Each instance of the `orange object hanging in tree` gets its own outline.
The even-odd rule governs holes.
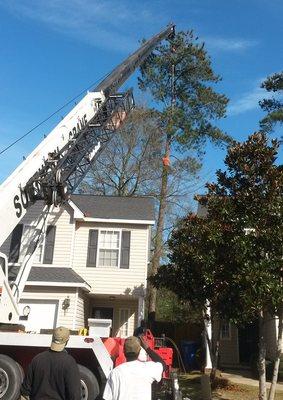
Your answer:
[[[170,166],[170,159],[169,155],[166,155],[166,156],[162,158],[163,165],[167,167],[168,166]]]

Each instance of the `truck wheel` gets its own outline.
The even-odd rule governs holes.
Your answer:
[[[99,394],[100,391],[98,382],[96,376],[87,368],[79,364],[78,364],[81,380],[81,400],[95,400]]]
[[[20,388],[22,381],[22,375],[19,367],[17,363],[11,358],[5,355],[0,354],[0,399],[5,400],[18,400],[20,392]]]
[[[20,373],[20,379],[21,385],[24,379],[25,375],[25,374],[22,366],[17,362],[16,363],[19,369]]]

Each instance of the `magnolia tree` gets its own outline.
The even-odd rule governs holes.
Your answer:
[[[204,310],[207,302],[211,305],[213,314],[239,324],[248,323],[257,319],[259,326],[259,400],[267,400],[265,377],[265,362],[266,348],[264,334],[265,315],[279,319],[277,349],[277,353],[271,390],[269,394],[269,400],[274,399],[282,341],[282,315],[283,293],[282,277],[283,219],[282,208],[283,176],[282,169],[276,163],[279,142],[275,140],[269,143],[265,134],[253,134],[245,143],[235,143],[230,147],[225,161],[226,171],[217,171],[217,183],[209,184],[207,194],[198,198],[199,202],[207,208],[207,216],[203,218],[190,215],[182,220],[172,234],[169,244],[169,264],[161,268],[153,280],[156,287],[165,287],[175,292],[179,297]]]

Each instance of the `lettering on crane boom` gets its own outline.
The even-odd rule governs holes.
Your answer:
[[[26,190],[21,188],[20,189],[20,193],[14,196],[13,202],[16,211],[16,215],[19,219],[20,218],[22,214],[24,209],[28,208],[30,201],[29,196]],[[69,141],[87,125],[87,117],[85,113],[82,118],[83,119],[78,118],[78,123],[69,131],[68,136]]]
[[[71,139],[80,131],[86,126],[87,122],[87,118],[86,114],[85,114],[82,119],[78,119],[78,121],[77,125],[72,128],[69,132],[69,140]]]

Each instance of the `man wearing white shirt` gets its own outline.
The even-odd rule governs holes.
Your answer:
[[[151,386],[154,381],[160,382],[163,372],[166,368],[166,364],[158,354],[148,347],[147,343],[141,338],[131,336],[125,340],[124,348],[124,352],[127,362],[113,369],[108,378],[105,388],[103,398],[105,400],[151,400]],[[153,361],[142,361],[138,360],[142,347]]]

